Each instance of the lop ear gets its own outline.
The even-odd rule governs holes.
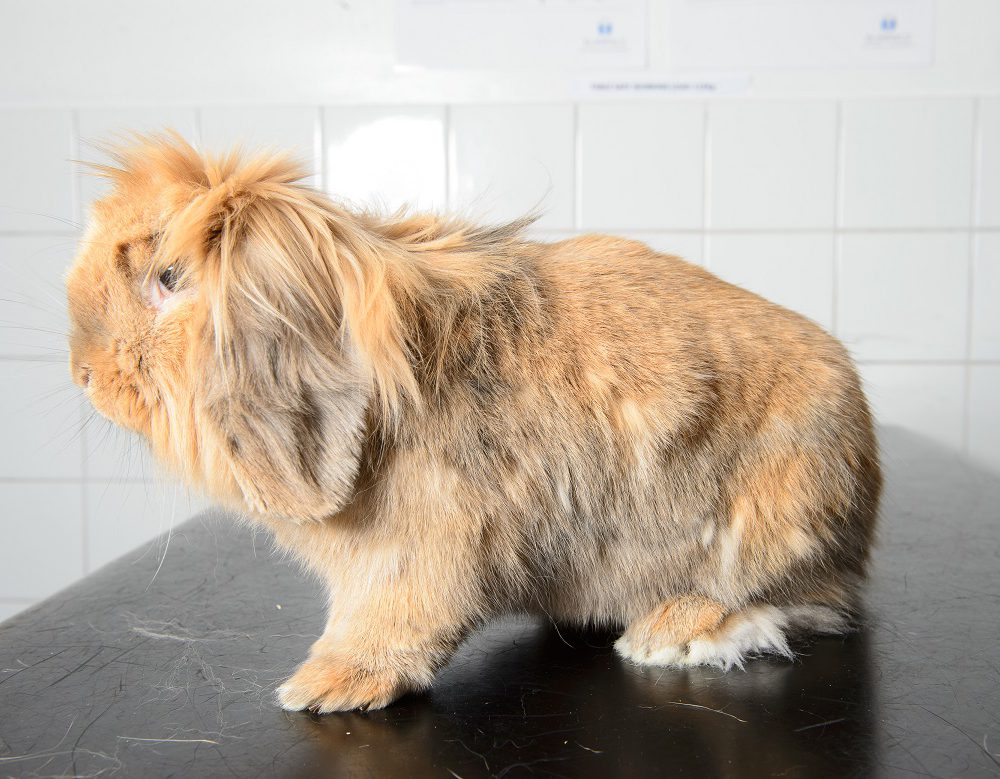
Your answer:
[[[374,365],[393,348],[409,368],[402,342],[390,348],[373,339],[356,338],[372,305],[385,311],[388,286],[373,284],[370,268],[362,268],[353,256],[351,244],[363,239],[347,233],[337,214],[321,195],[294,183],[298,172],[284,160],[266,158],[240,164],[222,162],[205,187],[171,218],[160,245],[161,263],[177,257],[188,258],[206,314],[204,339],[213,357],[195,370],[208,372],[200,404],[211,432],[200,440],[205,466],[226,471],[221,477],[237,486],[247,507],[255,512],[300,520],[326,517],[342,509],[353,493],[376,386]]]
[[[311,355],[278,333],[243,331],[229,343],[230,347],[243,352],[239,368],[230,363],[226,372],[218,365],[211,381],[214,390],[206,408],[222,457],[217,459],[238,487],[246,507],[257,513],[297,520],[321,519],[339,512],[352,497],[364,443],[369,395],[348,367],[338,368],[333,363],[321,364]]]

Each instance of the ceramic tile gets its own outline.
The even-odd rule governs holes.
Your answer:
[[[333,107],[325,109],[323,114],[324,188],[333,196],[356,206],[392,212],[404,205],[419,209],[439,209],[445,206],[445,112],[443,108],[418,106],[396,107]]]
[[[137,434],[117,426],[99,415],[91,415],[91,407],[85,403],[84,413],[91,417],[85,426],[83,436],[84,470],[86,478],[116,481],[135,481],[140,480],[153,481],[164,475],[155,462],[146,440]]]
[[[859,234],[842,236],[838,281],[838,333],[857,358],[871,360],[925,359],[963,359],[966,351],[969,239],[962,233],[914,233],[910,234]]]
[[[584,228],[616,231],[641,230],[667,230],[679,228],[701,228],[703,224],[704,176],[704,108],[700,104],[680,102],[633,103],[603,103],[582,104],[579,108],[580,160],[580,223]]]
[[[833,228],[835,217],[837,109],[833,101],[802,101],[790,102],[752,101],[719,101],[711,104],[709,124],[711,170],[709,222],[713,229]]]
[[[81,478],[82,447],[80,435],[81,417],[81,394],[70,379],[68,367],[64,362],[18,361],[2,360],[0,364],[0,428],[3,432],[0,442],[0,478],[17,479]]]
[[[945,99],[871,100],[848,102],[843,105],[843,224],[848,227],[902,227],[925,228],[966,226],[970,224],[971,174],[973,154],[973,100]]]
[[[31,356],[59,360],[68,358],[67,334],[68,328],[64,275],[72,261],[78,240],[72,235],[0,235],[0,274],[4,279],[3,291],[0,295],[0,355]]]
[[[573,228],[573,189],[574,183],[573,110],[570,104],[549,105],[515,105],[457,106],[451,110],[452,162],[451,206],[478,221],[501,222],[519,218],[531,212],[541,213],[536,225],[539,229],[564,230]]]
[[[86,483],[86,502],[88,557],[90,570],[95,570],[110,561],[127,554],[133,559],[148,555],[160,556],[170,551],[165,538],[158,538],[209,505],[208,501],[167,480],[155,483],[147,482],[95,481]]]
[[[74,147],[72,111],[66,110],[37,109],[0,109],[0,231],[64,232],[75,228],[72,188]]]
[[[979,360],[1000,360],[1000,233],[983,233],[977,237],[974,258],[971,351],[972,358]]]
[[[979,134],[981,146],[981,156],[979,174],[980,178],[978,186],[979,198],[978,209],[978,224],[982,226],[1000,227],[1000,97],[981,98],[979,110],[980,123]]]
[[[83,574],[81,485],[63,483],[33,484],[0,482],[0,501],[5,508],[0,514],[0,589],[0,598],[32,599],[45,597],[72,583]]]

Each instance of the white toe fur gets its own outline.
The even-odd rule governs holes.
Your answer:
[[[659,666],[678,666],[684,663],[686,648],[682,646],[676,646],[668,645],[659,648],[649,653],[648,658],[646,662],[650,665]]]
[[[764,654],[776,654],[791,659],[793,655],[788,645],[785,633],[788,622],[787,616],[778,607],[764,606],[749,609],[732,618],[709,638],[697,639],[691,642],[682,664],[686,666],[702,665],[718,667],[723,670],[729,670],[734,667],[743,668],[748,657]]]
[[[627,638],[621,637],[615,643],[615,651],[627,660],[630,660],[638,665],[675,666],[681,666],[686,651],[686,647],[667,644],[655,647],[635,647]]]
[[[679,666],[682,662],[686,653],[686,646],[665,645],[653,647],[636,647],[628,638],[623,636],[614,645],[615,650],[624,658],[639,665],[662,666]]]
[[[788,607],[763,606],[753,607],[729,617],[723,625],[709,636],[693,640],[686,646],[666,645],[654,648],[646,647],[639,650],[624,637],[615,643],[615,648],[624,658],[641,665],[676,667],[709,666],[728,671],[734,667],[743,669],[747,660],[755,656],[771,654],[793,659],[793,653],[788,645],[787,632],[801,629],[824,634],[842,633],[847,627],[846,618],[830,607],[809,605]]]

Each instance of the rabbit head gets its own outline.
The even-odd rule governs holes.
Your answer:
[[[274,155],[205,157],[176,135],[139,137],[131,145],[111,150],[113,164],[94,167],[112,182],[112,192],[94,205],[86,235],[67,280],[71,327],[71,372],[99,413],[147,437],[159,459],[217,499],[250,512],[300,521],[334,514],[350,500],[372,416],[388,419],[413,383],[392,288],[391,271],[372,234],[318,192],[297,183],[302,171],[286,158]]]

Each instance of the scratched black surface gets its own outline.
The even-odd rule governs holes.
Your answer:
[[[483,630],[468,641],[429,694],[408,697],[383,712],[319,717],[281,712],[270,702],[274,688],[304,654],[322,623],[322,600],[316,586],[271,552],[266,540],[224,517],[203,514],[175,530],[160,571],[163,542],[138,550],[0,627],[0,776],[291,777],[665,776],[992,776],[1000,771],[1000,480],[919,439],[891,430],[884,436],[888,482],[882,536],[862,630],[852,636],[801,643],[798,662],[756,660],[743,672],[642,670],[624,665],[611,651],[612,634],[561,629],[533,619],[510,620]]]

